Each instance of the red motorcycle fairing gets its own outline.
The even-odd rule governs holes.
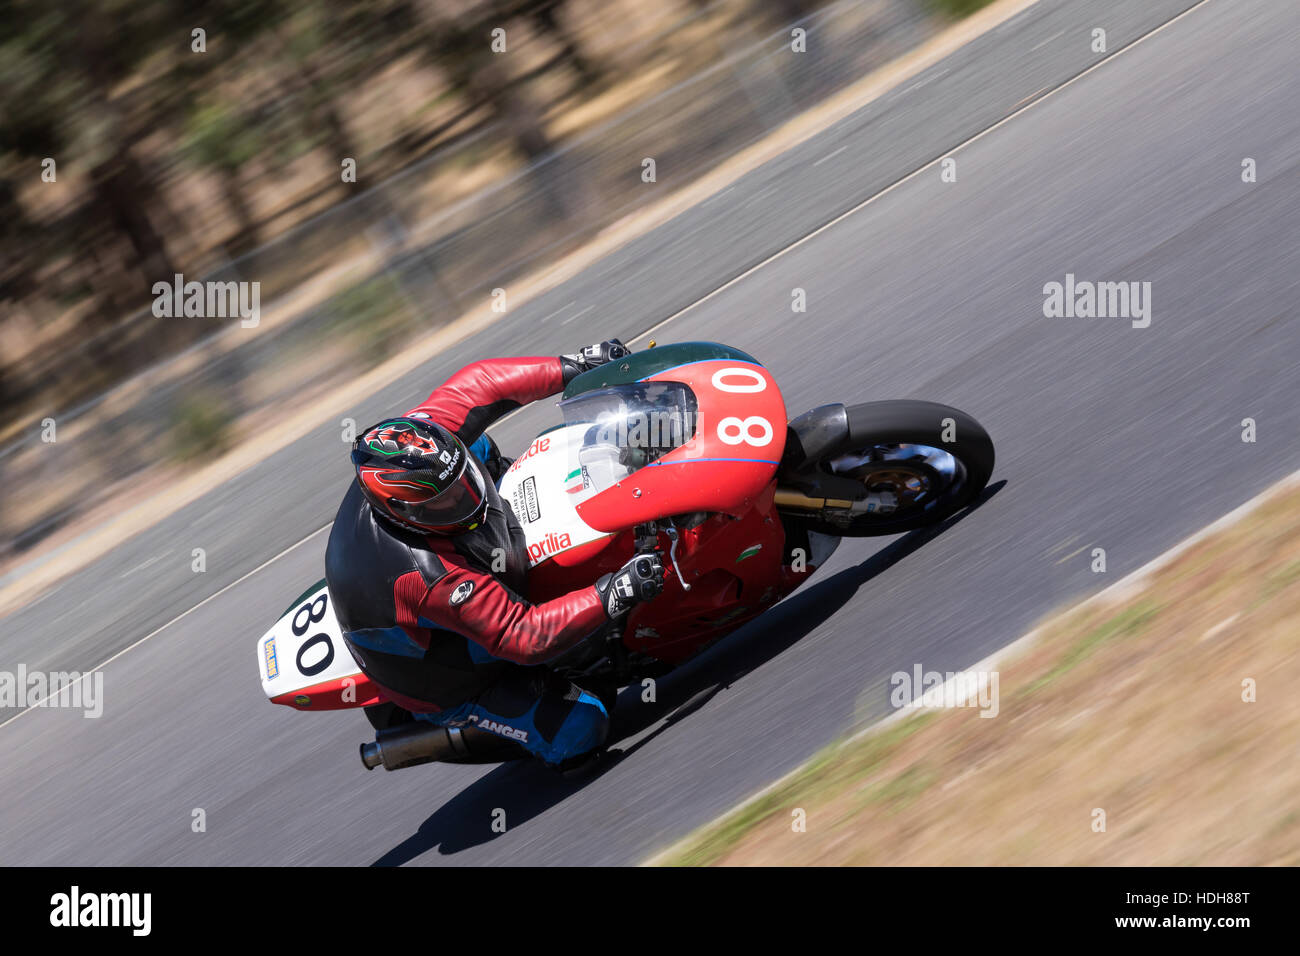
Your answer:
[[[369,706],[385,702],[387,698],[375,683],[363,675],[357,675],[334,679],[305,687],[270,698],[271,702],[306,710],[334,710]]]
[[[760,493],[772,483],[784,449],[787,432],[786,408],[778,385],[764,366],[732,358],[693,362],[659,371],[641,381],[682,383],[690,389],[697,402],[694,434],[688,441],[623,480],[577,505],[578,514],[587,525],[599,531],[614,532],[669,515],[705,511],[740,516],[754,507]]]
[[[663,595],[632,610],[622,631],[625,647],[671,664],[679,664],[759,614],[798,587],[816,569],[805,562],[799,572],[784,564],[785,531],[774,503],[777,471],[787,435],[786,411],[779,387],[766,367],[733,357],[688,362],[657,371],[637,381],[685,384],[695,401],[695,421],[688,441],[574,506],[585,525],[606,535],[572,547],[539,547],[544,554],[529,572],[529,598],[539,602],[584,585],[621,567],[633,555],[635,525],[676,515],[704,513],[705,519],[678,531],[677,547],[670,552],[671,538],[662,532],[658,540],[668,571]],[[586,420],[582,401],[601,401],[600,390],[566,400],[566,421]]]
[[[816,568],[805,561],[799,572],[784,563],[785,531],[774,503],[775,482],[773,478],[740,517],[716,513],[694,527],[679,530],[674,562],[668,561],[671,540],[661,532],[659,542],[668,568],[663,595],[633,610],[624,625],[623,642],[628,649],[677,665],[758,615],[800,586]],[[529,599],[542,602],[620,568],[632,554],[635,546],[632,528],[537,564],[529,573]],[[579,563],[560,562],[581,550],[588,554],[587,560]],[[691,589],[684,590],[678,572]]]

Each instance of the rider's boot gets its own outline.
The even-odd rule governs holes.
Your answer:
[[[581,779],[602,771],[613,758],[609,750],[602,746],[585,753],[567,759],[549,767],[566,779]]]

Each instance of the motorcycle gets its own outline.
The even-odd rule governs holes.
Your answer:
[[[807,581],[844,537],[894,535],[939,523],[971,503],[987,485],[994,465],[994,445],[979,422],[956,408],[930,402],[901,400],[819,406],[789,421],[781,391],[771,372],[749,354],[719,343],[687,342],[649,348],[579,375],[568,384],[559,405],[564,420],[539,434],[497,483],[525,532],[530,569],[527,598],[538,603],[590,584],[638,554],[659,553],[666,570],[664,593],[550,661],[547,666],[612,704],[619,687],[667,673],[762,613]],[[399,709],[363,674],[347,653],[324,578],[298,596],[257,644],[263,690],[272,702],[308,711],[363,708],[378,733],[360,748],[364,766],[394,769],[429,762],[427,740],[441,731]]]

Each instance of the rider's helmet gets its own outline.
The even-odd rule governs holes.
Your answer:
[[[462,441],[447,429],[426,419],[414,416],[387,419],[367,429],[354,443],[352,457],[361,491],[380,515],[403,526],[424,533],[452,535],[476,529],[484,520],[488,504],[483,475]]]

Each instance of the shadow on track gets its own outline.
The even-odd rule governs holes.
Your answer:
[[[1007,482],[999,481],[989,486],[971,506],[937,525],[905,534],[859,564],[799,591],[756,620],[733,632],[699,657],[657,681],[655,703],[629,706],[641,691],[638,684],[624,689],[615,712],[608,754],[589,775],[569,780],[528,760],[504,764],[481,777],[431,814],[416,832],[372,863],[376,866],[402,865],[435,848],[445,856],[488,842],[500,835],[491,830],[492,810],[504,808],[511,831],[558,804],[599,778],[652,740],[689,717],[720,692],[790,648],[838,612],[865,583],[887,570],[988,502]],[[662,721],[662,725],[635,743],[621,749],[617,745]]]

